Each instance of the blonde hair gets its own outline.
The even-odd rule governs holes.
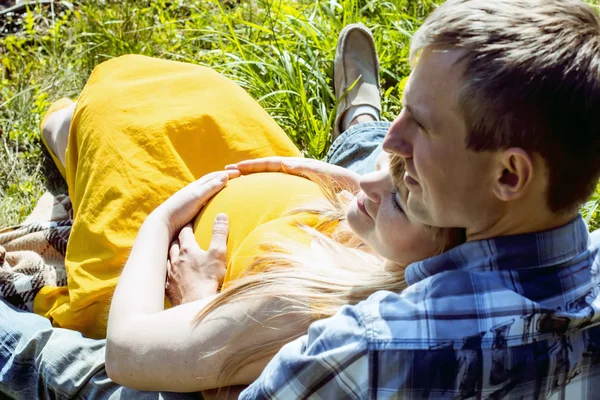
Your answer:
[[[410,55],[411,63],[415,66],[422,50],[428,47],[461,49],[464,53],[458,62],[464,66],[462,88],[458,96],[458,108],[464,117],[468,131],[465,146],[474,151],[495,151],[517,146],[531,153],[539,153],[546,161],[549,171],[549,184],[547,192],[547,204],[550,210],[557,213],[571,213],[593,193],[600,174],[600,164],[597,160],[600,149],[600,125],[597,120],[597,114],[600,109],[600,19],[596,11],[579,0],[448,0],[431,13],[412,39]]]
[[[292,327],[288,326],[285,333],[278,340],[263,344],[235,355],[225,362],[218,380],[224,382],[242,367],[267,355],[272,356],[285,344],[305,334],[309,325],[316,320],[333,316],[342,306],[356,304],[379,290],[399,292],[405,288],[404,267],[387,261],[375,253],[351,231],[345,219],[345,213],[349,200],[339,193],[341,188],[335,186],[333,182],[314,177],[310,179],[319,183],[327,200],[312,203],[291,211],[290,215],[305,213],[318,217],[319,222],[315,227],[298,226],[311,236],[313,243],[324,251],[315,251],[310,247],[280,236],[273,238],[273,242],[260,247],[257,258],[247,267],[242,276],[228,283],[217,297],[198,314],[195,322],[199,323],[213,311],[226,303],[268,299],[282,306],[271,314],[273,318],[283,314],[293,314],[295,323]],[[329,235],[332,225],[337,225],[335,231]],[[268,316],[263,323],[268,323]]]

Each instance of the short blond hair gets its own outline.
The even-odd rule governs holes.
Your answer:
[[[600,18],[595,10],[578,0],[449,0],[436,9],[414,35],[411,47],[411,62],[415,63],[421,50],[429,46],[456,48],[467,50],[460,61],[464,63],[464,85],[459,95],[458,102],[469,130],[465,146],[474,151],[498,150],[513,147],[520,147],[531,153],[539,153],[545,160],[549,168],[548,207],[555,212],[573,212],[594,192],[600,173],[600,45]]]

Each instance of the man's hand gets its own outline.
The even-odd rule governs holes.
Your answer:
[[[213,235],[208,251],[203,251],[197,243],[190,224],[185,225],[170,247],[167,268],[166,296],[173,306],[195,301],[216,294],[223,281],[226,272],[227,262],[226,258],[227,252],[228,222],[225,214],[218,214],[213,225]]]
[[[286,157],[275,156],[243,161],[236,164],[227,165],[225,169],[229,171],[233,170],[237,170],[243,175],[261,172],[280,172],[303,177],[310,178],[311,174],[325,179],[330,178],[343,188],[355,192],[360,191],[359,183],[360,175],[341,167],[321,161],[312,159],[297,157]]]

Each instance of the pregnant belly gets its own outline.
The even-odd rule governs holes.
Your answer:
[[[224,213],[228,215],[230,229],[228,243],[228,261],[242,242],[253,230],[266,223],[281,217],[289,211],[306,203],[323,197],[318,185],[304,178],[281,173],[257,173],[231,180],[223,190],[211,199],[194,221],[194,231],[197,241],[202,249],[207,249],[210,243],[214,219],[218,213]]]

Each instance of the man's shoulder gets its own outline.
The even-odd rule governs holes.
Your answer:
[[[508,288],[496,279],[487,275],[462,271],[447,271],[413,284],[401,293],[382,291],[376,292],[366,300],[356,305],[352,313],[361,324],[366,333],[369,346],[392,345],[400,349],[429,349],[450,341],[460,341],[474,335],[480,335],[483,330],[490,329],[501,321],[519,318],[531,311],[525,298],[516,292]]]
[[[485,259],[493,265],[482,268],[477,261],[472,261],[467,269],[455,269],[437,273],[412,284],[402,292],[377,291],[367,299],[354,306],[346,306],[330,321],[323,321],[317,324],[319,332],[331,332],[335,338],[344,338],[372,349],[382,348],[404,350],[432,349],[451,342],[458,349],[471,338],[477,337],[483,347],[495,346],[495,335],[499,327],[504,327],[504,338],[509,346],[517,346],[539,340],[545,340],[545,336],[563,332],[554,322],[566,319],[570,321],[566,329],[574,332],[583,325],[589,325],[590,313],[597,317],[589,305],[597,295],[598,278],[593,273],[595,265],[600,267],[600,230],[588,235],[576,254],[572,253],[570,260],[556,264],[517,269],[499,268],[494,265],[495,259]],[[549,324],[559,330],[551,332],[541,328]]]

